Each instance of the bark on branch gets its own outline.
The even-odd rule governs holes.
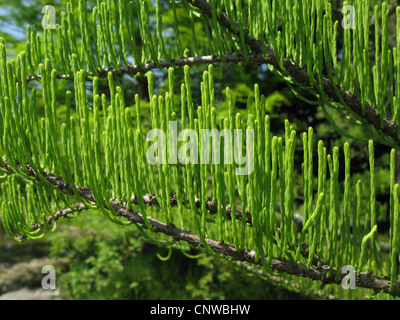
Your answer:
[[[115,76],[123,76],[124,74],[131,75],[135,75],[139,73],[145,73],[154,69],[162,69],[172,67],[178,67],[199,65],[206,64],[229,63],[236,63],[245,62],[246,60],[243,55],[236,53],[222,55],[222,57],[218,55],[209,55],[176,59],[171,59],[171,62],[165,61],[160,61],[158,64],[154,62],[148,62],[141,65],[137,64],[129,65],[125,67],[120,67],[119,69],[111,68],[100,70],[95,73],[90,72],[86,74],[90,77],[106,78],[110,72]],[[262,54],[248,54],[248,60],[254,63],[262,64],[266,62]],[[66,74],[57,75],[57,79],[64,80],[73,80],[75,76]],[[27,83],[34,80],[41,79],[41,75],[29,75],[26,79]]]
[[[330,268],[329,265],[324,265],[320,267],[313,266],[308,270],[306,265],[279,258],[272,258],[271,265],[271,269],[276,271],[320,281],[326,284],[340,284],[345,274],[340,274],[338,282],[335,278],[338,271],[334,268]],[[205,240],[209,247],[216,253],[235,260],[261,266],[262,262],[255,256],[255,250],[251,251],[247,249],[237,250],[234,245],[227,243],[222,243],[218,241],[206,238]],[[387,293],[393,296],[400,297],[400,280],[391,286],[389,278],[375,275],[365,272],[357,274],[356,281],[356,286],[361,287],[375,290],[375,291]],[[154,231],[159,232],[172,237],[175,241],[184,241],[197,248],[203,247],[203,244],[199,236],[194,234],[189,231],[175,227],[173,224],[169,225],[165,223],[149,217],[147,217]],[[145,221],[142,215],[138,212],[134,210],[129,210],[115,199],[110,199],[109,203],[118,215],[124,217],[133,224],[140,224],[145,226]],[[71,187],[62,178],[54,176],[52,173],[42,172],[41,175],[50,183],[59,190],[71,195],[75,194]],[[96,200],[90,189],[77,186],[81,197],[96,205]],[[40,179],[32,168],[28,167],[30,172],[24,172],[40,182]],[[5,162],[0,167],[13,174],[13,169]],[[328,275],[330,269],[332,269],[329,278]]]
[[[285,59],[283,64],[284,70],[281,67],[275,52],[268,44],[262,44],[260,40],[254,37],[250,37],[249,32],[246,28],[240,27],[238,22],[231,23],[229,18],[225,12],[221,11],[217,16],[217,20],[220,26],[239,38],[241,33],[243,34],[245,43],[250,47],[255,54],[263,54],[262,46],[265,46],[266,62],[284,74],[288,74],[297,83],[310,88],[318,92],[318,88],[313,88],[310,84],[308,71],[303,67],[297,66],[295,62]],[[330,79],[323,75],[322,84],[324,94],[335,102],[342,103],[336,91],[339,92],[347,106],[356,114],[361,118],[366,120],[367,123],[375,127],[376,129],[392,139],[397,146],[400,146],[400,140],[398,134],[398,124],[385,117],[382,122],[378,110],[367,103],[362,104],[359,98],[355,96],[350,92],[346,91],[332,83]],[[200,10],[212,20],[213,15],[211,5],[207,2],[203,0],[186,0],[192,5]]]

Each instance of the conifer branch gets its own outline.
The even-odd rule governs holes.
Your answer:
[[[318,101],[304,100],[311,104],[330,104],[337,101],[359,124],[373,126],[388,145],[399,144],[398,125],[400,117],[398,50],[387,50],[387,4],[382,4],[382,39],[375,39],[375,65],[370,69],[367,14],[362,22],[363,29],[343,31],[343,59],[339,61],[337,47],[337,21],[333,24],[329,2],[313,1],[312,14],[299,4],[276,8],[278,1],[248,1],[248,19],[240,1],[235,3],[200,0],[184,0],[181,7],[203,13],[207,42],[204,46],[193,41],[179,60],[184,48],[181,44],[176,20],[176,49],[173,41],[167,45],[163,36],[159,2],[156,3],[157,36],[153,34],[147,2],[113,3],[118,10],[116,17],[106,14],[111,2],[98,2],[99,9],[93,10],[93,22],[97,35],[93,44],[86,30],[90,24],[81,8],[85,8],[86,0],[81,0],[80,13],[81,33],[74,34],[73,11],[70,6],[63,24],[57,31],[57,45],[45,32],[43,57],[40,37],[28,29],[27,50],[13,62],[7,62],[5,45],[0,42],[0,128],[1,148],[0,171],[11,175],[1,185],[0,216],[7,234],[14,240],[38,239],[55,230],[57,219],[70,217],[84,210],[97,209],[114,223],[137,226],[149,242],[153,241],[142,228],[174,238],[164,244],[169,246],[179,240],[234,260],[298,276],[340,285],[340,267],[349,264],[378,275],[390,274],[390,278],[360,273],[356,285],[399,296],[398,267],[398,200],[399,186],[395,184],[395,150],[390,156],[390,219],[389,272],[381,254],[385,247],[378,245],[374,141],[369,141],[370,196],[364,221],[362,185],[360,180],[352,192],[350,145],[344,143],[345,175],[343,197],[339,177],[339,148],[334,146],[332,155],[328,153],[322,141],[318,141],[318,161],[314,161],[313,128],[303,133],[303,158],[301,176],[304,195],[304,218],[295,214],[296,179],[295,150],[298,143],[295,127],[286,120],[284,137],[272,136],[270,119],[264,109],[265,98],[256,83],[253,96],[248,99],[249,107],[254,101],[255,109],[244,122],[239,112],[235,117],[234,94],[226,88],[229,116],[220,118],[216,108],[213,64],[245,62],[265,64],[286,81],[311,91]],[[168,126],[173,121],[184,129],[191,129],[196,137],[193,141],[204,145],[197,135],[203,130],[227,129],[225,133],[248,128],[255,136],[248,133],[239,148],[231,148],[231,158],[246,145],[246,159],[252,159],[251,173],[235,176],[235,166],[215,164],[176,166],[160,161],[148,162],[149,139],[144,140],[148,127],[165,132],[157,141],[171,141],[178,127]],[[146,71],[151,122],[142,120],[139,94],[135,95],[135,110],[126,108],[124,90],[116,85],[114,77],[125,75],[139,76]],[[57,79],[74,81],[75,106],[71,91],[66,93],[66,120],[59,129]],[[201,105],[195,109],[189,65],[208,64],[201,86]],[[154,77],[150,70],[168,68],[168,91],[163,95],[155,95]],[[181,85],[181,111],[176,109],[175,67],[184,67],[184,81]],[[36,87],[30,93],[26,84],[34,79],[41,81],[44,117],[39,119]],[[162,143],[157,153],[170,159],[177,155],[177,145]],[[87,80],[93,80],[93,102],[87,96]],[[102,85],[99,91],[99,78],[108,79],[109,96]],[[390,103],[393,122],[384,116],[388,111],[384,102]],[[127,47],[131,50],[132,66],[128,64]],[[369,12],[364,2],[357,12]],[[380,23],[376,21],[375,36],[380,32]],[[137,14],[139,30],[132,24]],[[213,136],[213,152],[219,151]],[[150,211],[143,205],[160,207]],[[137,47],[136,39],[139,35],[142,41]],[[60,49],[60,54],[55,54],[54,45]],[[318,180],[314,174],[318,162]],[[188,49],[195,57],[187,58]],[[387,102],[384,96],[391,87]],[[324,76],[324,65],[329,76]]]
[[[282,73],[288,75],[297,83],[314,90],[319,93],[319,88],[313,88],[310,84],[310,78],[307,69],[301,66],[297,66],[294,61],[290,61],[285,58],[283,65],[284,69],[282,69],[276,54],[274,50],[267,44],[262,44],[260,40],[249,36],[249,30],[244,27],[240,28],[239,24],[236,20],[232,25],[228,16],[222,9],[217,15],[217,20],[220,26],[239,38],[242,32],[246,44],[250,47],[253,53],[260,54],[264,52],[262,46],[265,45],[265,58],[266,62]],[[359,98],[354,95],[349,91],[345,91],[341,87],[337,87],[330,79],[322,74],[322,83],[324,94],[335,102],[341,103],[340,99],[336,92],[337,89],[344,101],[354,113],[358,115],[361,119],[365,119],[367,123],[373,126],[380,132],[393,139],[398,148],[400,148],[399,129],[398,124],[386,117],[381,118],[377,110],[366,102],[364,103],[365,113],[363,111],[363,106]],[[186,0],[192,5],[200,10],[211,19],[213,18],[212,6],[207,2],[203,0]]]
[[[72,207],[74,208],[67,208],[59,210],[60,211],[53,212],[53,215],[49,216],[46,217],[46,223],[50,225],[57,221],[61,218],[70,218],[70,215],[74,215],[74,213],[90,209],[83,204],[77,204]],[[37,230],[38,229],[45,229],[45,225],[42,223],[37,223],[31,226],[31,227],[33,231]],[[18,240],[26,240],[26,236],[22,236],[18,238],[20,239]]]
[[[159,202],[157,199],[157,197],[151,194],[146,194],[148,195],[143,196],[143,203],[149,206],[153,206],[154,205],[159,206]],[[294,213],[293,220],[299,232],[301,232],[303,226],[304,220],[303,216],[297,213]],[[218,206],[212,201],[206,198],[206,208],[210,214],[218,214]],[[381,240],[379,243],[380,247],[382,253],[390,253],[391,249],[390,244]],[[172,207],[177,206],[178,202],[176,194],[171,194],[170,199],[170,204]],[[228,220],[232,220],[232,213],[230,203],[225,208],[225,210]],[[252,214],[246,209],[246,222],[251,226],[253,226],[252,218]],[[236,219],[241,220],[243,217],[243,213],[241,210],[235,209],[235,215]],[[138,200],[136,196],[131,197],[131,203],[138,205]],[[195,201],[197,208],[201,208],[201,203],[200,199],[196,198]],[[308,256],[308,248],[306,245],[303,249],[303,256]],[[276,206],[277,212],[280,212],[280,207]],[[314,260],[317,261],[318,257],[316,256]]]
[[[61,218],[68,218],[68,215],[89,209],[83,204],[76,204],[73,209],[67,208],[54,212],[52,216],[47,217],[47,223],[51,224]],[[51,183],[59,189],[66,190],[69,194],[73,194],[71,187],[66,184],[63,180],[59,179],[52,174],[46,173],[45,172],[41,174]],[[151,194],[143,195],[143,202],[145,205],[152,206],[154,205],[159,206],[159,202],[156,196]],[[212,201],[207,199],[205,202],[206,204],[206,209],[212,214],[218,214],[218,206]],[[295,212],[293,218],[295,223],[300,232],[303,225],[303,217]],[[93,202],[95,200],[93,194],[87,190],[89,189],[77,186],[78,190],[79,190],[87,195],[83,197]],[[381,241],[379,243],[382,253],[390,253],[391,248],[389,243]],[[176,194],[171,194],[170,199],[170,203],[171,207],[177,206],[178,202]],[[302,256],[308,257],[308,244],[303,242],[302,249]],[[232,218],[231,206],[229,204],[225,208],[227,217],[230,221]],[[246,210],[246,222],[252,227],[252,216],[250,212]],[[236,219],[241,220],[243,216],[243,212],[236,209],[235,214]],[[38,181],[40,180],[35,172],[34,172],[28,164],[27,167],[30,171],[30,175],[35,177]],[[12,168],[6,163],[0,166],[13,174]],[[45,228],[43,224],[36,224],[32,226],[33,230]],[[197,208],[201,208],[201,200],[196,197],[195,202]],[[317,255],[314,255],[313,262],[314,265],[321,261]],[[134,204],[138,205],[138,200],[136,196],[133,196],[130,201]],[[118,203],[118,199],[111,199],[110,201],[114,203]],[[19,240],[25,240],[24,235]],[[19,169],[22,170],[22,166],[18,165]],[[96,205],[95,201],[92,204],[92,205]]]
[[[276,271],[320,281],[325,284],[340,284],[342,278],[347,274],[342,274],[336,279],[337,270],[326,265],[320,267],[312,266],[308,269],[307,266],[299,262],[295,263],[286,259],[272,258],[271,263],[271,269]],[[204,246],[200,237],[186,230],[178,228],[171,223],[170,225],[152,218],[148,217],[151,226],[156,233],[162,233],[171,237],[176,241],[184,241],[196,248],[200,248]],[[243,249],[239,251],[231,244],[205,238],[206,243],[215,253],[240,261],[249,263],[255,265],[262,265],[262,262],[255,256],[255,252],[247,249]],[[390,284],[389,278],[373,275],[371,273],[363,272],[357,275],[356,286],[371,289],[378,292],[384,292],[396,297],[400,297],[400,281],[397,281],[395,285]],[[118,215],[125,218],[133,224],[138,224],[146,226],[145,218],[138,212],[131,209],[129,210],[116,199],[109,199],[109,203]],[[72,189],[62,178],[58,177],[51,173],[41,172],[42,176],[55,187],[71,195],[75,194]],[[97,205],[96,200],[90,189],[76,186],[82,198],[90,201],[93,205]],[[40,180],[34,170],[27,166],[30,172],[24,172],[40,182]],[[12,173],[13,169],[5,162],[0,167]],[[73,212],[67,209],[60,211],[59,217]],[[80,205],[79,208],[85,210],[84,205]]]
[[[308,270],[306,265],[299,263],[294,263],[290,261],[277,258],[272,258],[271,265],[272,270],[321,281],[325,284],[340,284],[342,279],[346,274],[341,275],[338,282],[335,279],[337,270],[331,269],[328,265],[321,267],[312,267]],[[400,297],[400,281],[397,281],[395,285],[391,288],[389,278],[377,276],[364,272],[358,275],[356,283],[357,286],[374,290],[378,292],[382,291],[396,297]],[[208,245],[215,253],[241,261],[257,265],[262,265],[262,263],[256,259],[254,251],[250,251],[246,249],[239,251],[232,245],[228,243],[224,243],[206,238],[205,240]],[[184,241],[196,248],[203,247],[200,237],[186,230],[178,228],[172,225],[169,226],[164,223],[151,218],[148,218],[155,232],[160,232],[170,236],[177,241]],[[141,214],[133,210],[127,210],[124,206],[110,199],[110,202],[116,212],[133,223],[146,224]]]
[[[97,73],[89,72],[87,74],[89,78],[95,76],[101,78],[107,78],[108,74],[111,73],[116,77],[127,75],[135,76],[139,73],[145,73],[155,69],[164,69],[172,67],[179,67],[199,65],[205,64],[206,65],[222,63],[236,63],[245,62],[246,58],[242,55],[238,53],[224,54],[222,57],[218,55],[209,55],[176,59],[171,59],[171,61],[161,61],[157,63],[153,62],[148,62],[142,65],[137,64],[129,65],[126,67],[120,67],[119,69],[109,68],[101,70],[97,70]],[[268,63],[262,54],[249,54],[247,58],[249,62],[260,64]],[[74,80],[73,75],[64,74],[55,76],[60,80]],[[31,75],[26,78],[27,83],[37,79],[41,79],[41,75]]]

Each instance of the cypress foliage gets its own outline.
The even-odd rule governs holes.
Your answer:
[[[339,22],[332,19],[332,6],[328,0],[217,1],[189,0],[168,3],[174,15],[174,36],[164,34],[160,1],[156,1],[155,16],[150,14],[150,1],[98,1],[95,8],[88,10],[86,0],[69,2],[56,31],[47,30],[42,34],[28,26],[26,48],[14,60],[6,60],[6,44],[0,43],[0,172],[3,178],[0,217],[8,236],[15,241],[40,238],[55,230],[60,217],[75,217],[90,209],[96,209],[114,223],[137,227],[147,241],[163,246],[173,246],[178,240],[197,247],[203,247],[211,254],[245,262],[270,274],[277,271],[283,282],[295,281],[297,290],[311,288],[316,292],[322,292],[316,280],[335,285],[323,289],[324,294],[336,295],[343,276],[340,271],[344,265],[353,265],[357,271],[357,286],[383,292],[382,297],[400,297],[398,277],[399,219],[399,187],[395,178],[395,151],[400,148],[399,122],[400,85],[399,50],[388,48],[388,5],[373,6],[367,0],[353,2],[358,16],[356,28],[343,30],[343,58],[338,60]],[[270,70],[286,81],[299,98],[322,107],[329,121],[338,129],[326,109],[337,112],[369,132],[372,140],[368,141],[370,181],[352,180],[350,144],[328,150],[322,141],[314,142],[313,128],[299,134],[287,120],[284,125],[285,135],[280,137],[271,132],[265,97],[260,95],[258,84],[254,88],[254,114],[249,111],[247,119],[234,114],[232,91],[225,90],[229,111],[228,117],[216,117],[213,64],[228,62],[267,63]],[[377,223],[374,140],[393,147],[390,157],[390,250],[382,250]],[[136,94],[133,109],[128,109],[123,89],[115,84],[115,77],[125,74],[132,77],[146,75],[149,85],[151,132],[147,131],[141,117],[140,97]],[[209,42],[184,41],[177,9],[189,16],[192,31],[200,22]],[[302,222],[295,221],[295,151],[300,148],[303,156],[301,165]],[[66,116],[62,123],[57,117],[57,81],[72,81],[73,90],[65,92]],[[195,106],[190,65],[207,64],[200,87],[201,106]],[[168,67],[168,92],[162,95],[155,94],[152,69]],[[370,44],[368,16],[375,14],[375,41]],[[301,96],[299,88],[308,90],[315,98],[313,102]],[[400,11],[397,7],[397,44],[400,44]],[[339,187],[339,168],[344,168],[344,188]],[[370,199],[362,199],[361,190],[370,188]],[[174,75],[176,68],[183,68],[183,80]],[[107,93],[99,91],[99,82],[108,85]],[[236,174],[245,169],[244,165],[251,165],[248,174]],[[87,86],[90,81],[93,98],[89,98]],[[149,150],[153,151],[155,162],[149,161]],[[32,82],[40,83],[41,98],[39,92]],[[375,55],[370,60],[369,51],[375,48]],[[201,134],[204,130],[210,133],[205,139]],[[344,160],[344,166],[339,165],[340,154]],[[195,141],[199,149],[190,148]],[[214,161],[219,154],[220,164]]]

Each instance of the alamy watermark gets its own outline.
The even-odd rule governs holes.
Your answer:
[[[243,130],[239,129],[225,129],[221,131],[217,129],[200,129],[200,140],[196,131],[192,129],[184,129],[178,133],[177,128],[177,121],[169,121],[168,128],[169,133],[167,142],[167,134],[161,129],[151,129],[147,134],[146,141],[155,142],[147,148],[146,157],[149,164],[178,164],[178,162],[182,164],[210,164],[210,158],[212,164],[231,164],[235,163],[239,166],[235,170],[236,175],[248,175],[252,173],[254,169],[254,129],[245,129],[245,136],[246,142],[245,146],[246,154],[243,156]],[[223,149],[223,159],[221,159],[221,146]],[[183,143],[178,150],[178,141]],[[167,160],[167,143],[169,151]],[[221,145],[221,139],[223,136],[223,145]]]
[[[41,12],[45,15],[44,16],[42,20],[42,25],[43,29],[56,29],[56,11],[55,7],[50,5],[47,5],[43,7]]]
[[[56,272],[54,267],[50,265],[44,265],[42,269],[42,274],[46,274],[47,275],[43,277],[41,284],[43,289],[46,290],[55,290],[56,288]]]
[[[344,16],[341,23],[344,30],[345,29],[356,29],[356,11],[354,7],[355,6],[347,5],[342,8],[342,12],[344,15]]]
[[[356,277],[357,273],[355,267],[350,265],[346,265],[341,268],[341,274],[346,274],[342,279],[341,284],[344,289],[356,289]]]

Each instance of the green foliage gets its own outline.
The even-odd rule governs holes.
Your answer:
[[[80,218],[72,222],[65,222],[60,230],[46,239],[51,243],[50,254],[53,258],[64,257],[64,261],[68,261],[68,270],[61,269],[56,271],[58,275],[57,284],[61,291],[70,299],[142,299],[151,300],[168,299],[177,300],[198,299],[202,300],[279,299],[306,298],[299,294],[293,293],[284,288],[275,287],[263,281],[257,276],[250,277],[247,272],[242,271],[202,253],[197,259],[189,259],[182,251],[193,254],[189,248],[185,246],[173,249],[172,256],[173,262],[162,262],[156,257],[158,253],[163,254],[168,251],[149,244],[140,239],[138,231],[130,230],[108,223],[95,211],[88,211],[84,219]]]
[[[0,172],[8,179],[2,184],[1,219],[8,236],[16,241],[41,238],[47,233],[55,231],[57,220],[63,216],[76,217],[93,208],[117,226],[135,226],[147,241],[162,246],[179,246],[181,240],[204,248],[209,254],[242,260],[261,267],[266,274],[271,274],[273,269],[305,277],[312,267],[323,275],[323,281],[340,284],[340,268],[351,263],[357,270],[390,277],[391,283],[385,292],[399,296],[397,247],[398,212],[395,149],[399,150],[398,121],[400,72],[398,50],[388,48],[388,8],[386,2],[378,7],[367,1],[353,3],[357,13],[365,19],[357,19],[357,29],[344,29],[342,40],[338,36],[339,21],[334,21],[331,2],[323,0],[310,0],[307,5],[298,0],[266,1],[183,1],[151,5],[149,1],[97,1],[97,6],[89,10],[87,0],[69,1],[56,30],[46,30],[41,34],[28,26],[26,48],[13,60],[7,59],[6,45],[0,42]],[[351,138],[361,130],[367,164],[360,181],[352,173],[353,153],[348,142],[341,141],[343,146],[327,146],[310,127],[286,121],[279,133],[274,134],[269,113],[291,103],[278,93],[267,96],[261,94],[259,84],[247,84],[248,75],[244,72],[242,81],[226,88],[216,86],[214,64],[228,60],[246,63],[266,63],[271,71],[287,83],[296,97],[311,105],[319,105],[326,119],[344,136]],[[91,242],[84,241],[84,249],[95,254],[84,261],[92,266],[84,271],[83,281],[78,275],[79,265],[70,277],[72,296],[86,297],[95,282],[101,295],[106,297],[127,282],[135,286],[135,278],[107,280],[103,275],[125,270],[121,262],[122,251],[137,251],[133,244],[96,240]],[[212,156],[181,149],[189,140],[202,147],[201,131],[211,129],[230,132],[242,129],[241,150],[251,170],[241,175],[237,172],[245,166],[223,160],[219,163],[211,163]],[[383,184],[390,189],[389,214],[390,226],[387,234],[378,229],[380,207],[377,203],[377,189]],[[147,98],[136,93],[128,95],[119,79],[122,74],[147,82]],[[379,142],[394,148],[385,173],[376,168],[375,146]],[[153,141],[146,136],[150,129],[162,129],[167,135],[158,137],[157,161],[151,164],[145,154]],[[224,149],[213,141],[208,151],[232,158],[235,154],[235,144],[224,136],[224,143],[232,143]],[[168,66],[168,80],[157,93],[156,75],[149,70]],[[372,7],[375,14],[374,57],[370,59],[369,16]],[[176,144],[166,143],[178,130],[191,129],[197,137],[187,136]],[[338,114],[358,128],[347,132],[337,122]],[[72,81],[71,87],[59,97],[58,81]],[[208,69],[194,74],[189,64],[208,64]],[[273,259],[291,262],[292,269],[279,269]],[[294,223],[295,211],[301,209],[302,227]],[[161,159],[175,159],[178,154],[186,156],[186,164]],[[380,242],[389,239],[390,252],[382,252]],[[311,288],[309,279],[298,281],[299,289]],[[343,42],[342,59],[338,59],[338,40]],[[176,129],[169,127],[170,121],[176,121]],[[368,288],[377,289],[368,283],[361,284]],[[80,241],[71,243],[73,250]],[[295,196],[303,199],[295,204]],[[298,127],[305,131],[298,135]]]

